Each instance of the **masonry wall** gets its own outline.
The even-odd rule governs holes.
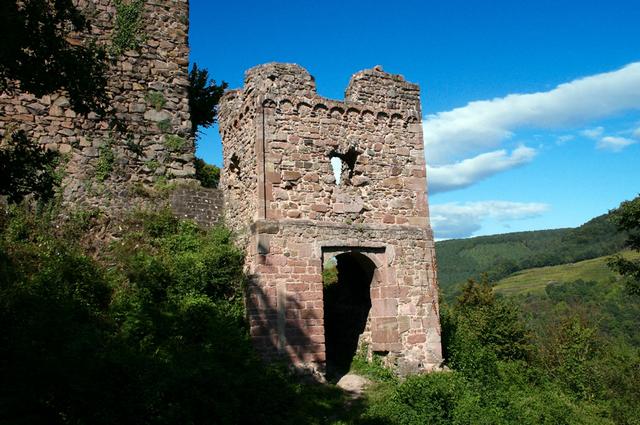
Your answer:
[[[428,219],[425,166],[420,115],[419,88],[396,75],[390,75],[377,68],[355,74],[346,92],[346,101],[328,100],[317,95],[313,78],[301,66],[286,64],[266,64],[247,71],[244,89],[232,92],[222,101],[221,124],[225,161],[223,182],[230,180],[229,157],[232,150],[247,167],[255,166],[251,182],[222,186],[227,199],[247,199],[246,205],[227,202],[226,219],[247,236],[244,240],[248,253],[247,268],[251,278],[247,298],[252,334],[257,345],[267,357],[284,356],[300,367],[322,370],[325,361],[324,318],[321,274],[324,258],[331,252],[360,252],[375,263],[378,278],[371,287],[372,307],[364,339],[370,350],[387,354],[391,362],[404,371],[430,370],[442,361],[433,238]],[[342,159],[341,182],[337,184],[331,165],[332,156]],[[237,115],[240,104],[249,114]]]
[[[0,93],[0,137],[19,129],[25,130],[33,140],[65,155],[68,160],[64,185],[64,199],[102,207],[119,205],[125,209],[127,205],[117,201],[135,197],[141,186],[151,186],[159,180],[191,178],[195,172],[193,165],[194,143],[189,135],[191,127],[187,94],[189,53],[188,42],[188,0],[155,0],[144,2],[144,40],[139,50],[126,51],[114,57],[107,74],[109,106],[108,114],[100,118],[93,112],[84,117],[72,110],[66,93],[61,92],[39,98],[18,89],[11,93]],[[78,34],[74,42],[83,43],[94,41],[108,49],[112,43],[116,11],[114,0],[77,0],[78,7],[89,17],[92,27],[90,34]],[[114,156],[106,176],[100,177],[95,170],[104,167],[108,149]],[[150,93],[159,93],[165,101],[159,106],[150,101]]]

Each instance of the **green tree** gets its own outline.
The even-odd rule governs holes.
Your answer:
[[[200,158],[195,158],[194,164],[196,172],[195,176],[197,180],[199,180],[202,186],[208,188],[217,188],[218,186],[220,175],[220,169],[214,165],[208,164]]]
[[[2,30],[0,34],[0,92],[19,88],[21,90],[40,96],[62,89],[68,90],[71,105],[76,112],[85,113],[91,111],[102,112],[106,104],[105,51],[94,44],[78,45],[70,43],[70,33],[87,31],[91,28],[87,19],[71,0],[5,0],[0,3],[0,26]]]
[[[217,115],[217,106],[227,86],[226,81],[217,86],[214,80],[209,80],[209,74],[207,69],[200,69],[195,62],[189,74],[189,102],[192,125],[192,135],[196,135],[199,127],[207,128],[215,123]]]
[[[623,202],[615,212],[613,218],[619,230],[627,232],[628,236],[626,244],[630,249],[640,252],[640,195],[632,200]],[[640,260],[631,260],[623,258],[621,255],[615,255],[609,261],[609,265],[619,273],[627,278],[626,283],[628,291],[632,294],[640,296]]]
[[[44,202],[53,197],[55,190],[59,183],[56,168],[59,162],[59,156],[56,152],[50,151],[30,141],[24,132],[20,131],[11,135],[4,146],[0,148],[0,195],[7,196],[9,202],[16,203],[21,202],[26,195],[33,194],[36,199]]]

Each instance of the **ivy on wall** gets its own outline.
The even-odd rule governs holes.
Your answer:
[[[114,30],[112,41],[111,52],[116,55],[120,55],[127,50],[138,50],[146,38],[144,31],[144,21],[143,17],[144,5],[144,0],[115,0],[116,12]]]

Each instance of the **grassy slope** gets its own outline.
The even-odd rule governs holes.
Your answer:
[[[557,282],[564,283],[571,282],[581,279],[587,281],[606,282],[619,279],[619,275],[611,270],[607,265],[607,259],[610,256],[604,256],[596,258],[562,265],[534,268],[523,270],[513,274],[496,282],[494,289],[496,292],[506,295],[516,295],[529,293],[536,294],[544,294],[546,285],[551,282]],[[626,251],[622,254],[627,258],[640,258],[640,254],[634,252]]]
[[[566,264],[613,254],[622,249],[626,235],[618,233],[608,214],[593,219],[578,228],[559,229],[505,234],[436,242],[436,250],[440,287],[446,299],[452,299],[468,278],[478,279],[485,272],[491,281],[497,281],[519,271],[539,267]]]

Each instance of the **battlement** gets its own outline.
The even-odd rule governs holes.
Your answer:
[[[420,90],[418,85],[406,81],[402,75],[391,74],[384,72],[381,66],[377,66],[371,69],[361,71],[353,75],[347,88],[345,94],[345,101],[356,102],[371,105],[376,105],[380,108],[384,108],[392,110],[412,111],[417,117],[421,116],[420,107]]]

